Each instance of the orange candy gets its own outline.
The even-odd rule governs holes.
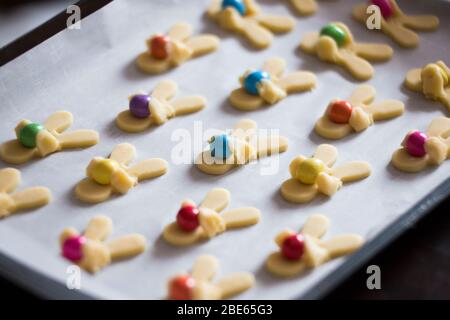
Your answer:
[[[329,118],[332,122],[340,124],[344,124],[348,123],[352,112],[353,107],[349,101],[342,100],[338,100],[331,103],[328,110],[328,116]]]
[[[172,300],[192,300],[192,290],[195,284],[194,280],[191,276],[187,275],[180,275],[171,280],[169,284],[169,298]]]
[[[154,58],[162,60],[167,58],[169,54],[168,51],[170,40],[167,36],[161,35],[154,35],[149,41],[149,45],[151,54]]]

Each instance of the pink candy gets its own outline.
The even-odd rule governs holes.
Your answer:
[[[385,19],[389,18],[393,13],[393,9],[391,4],[389,0],[371,0],[371,3],[374,5],[378,6],[383,17]]]
[[[410,133],[406,137],[405,141],[404,146],[410,155],[414,157],[421,157],[425,156],[426,152],[425,147],[425,142],[428,138],[427,135],[419,131],[414,131]]]
[[[81,236],[72,236],[74,237],[70,237],[65,240],[62,246],[62,253],[64,257],[72,261],[78,261],[82,259],[83,257],[83,251],[82,249],[84,244],[86,240],[85,237]]]

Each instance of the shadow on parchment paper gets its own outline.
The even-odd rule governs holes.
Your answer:
[[[403,82],[399,87],[401,92],[408,96],[407,100],[405,103],[405,108],[409,112],[419,112],[428,113],[436,111],[436,110],[443,111],[444,116],[450,116],[450,113],[448,108],[440,102],[424,98],[426,97],[422,93],[413,91],[405,87]],[[430,123],[426,123],[423,128],[420,128],[420,130],[426,130],[429,124]],[[410,128],[409,130],[416,129],[414,128]]]

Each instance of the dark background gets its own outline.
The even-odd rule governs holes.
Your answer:
[[[324,298],[331,299],[450,299],[450,198],[447,198],[424,218],[406,232],[399,238],[376,256]],[[66,14],[59,14],[54,18],[38,27],[10,44],[0,48],[0,66],[4,64],[65,28]],[[38,298],[0,276],[0,298],[33,299]],[[381,270],[381,290],[368,290],[366,286],[368,275],[366,271],[368,265],[378,265]],[[84,16],[88,15],[109,2],[111,0],[83,0],[78,3]],[[31,2],[21,0],[7,1],[0,0],[0,10],[9,10],[18,3]]]

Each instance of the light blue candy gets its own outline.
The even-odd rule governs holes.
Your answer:
[[[223,135],[219,135],[212,137],[210,144],[211,156],[217,159],[224,160],[231,156],[230,141],[230,137],[225,134],[221,134]]]
[[[222,3],[222,9],[224,9],[228,7],[232,7],[235,9],[243,16],[246,14],[246,9],[245,5],[242,0],[223,0]]]
[[[257,86],[261,81],[265,79],[270,80],[270,76],[267,72],[261,71],[255,71],[251,73],[244,79],[244,87],[247,92],[254,95],[259,95],[258,89]]]

